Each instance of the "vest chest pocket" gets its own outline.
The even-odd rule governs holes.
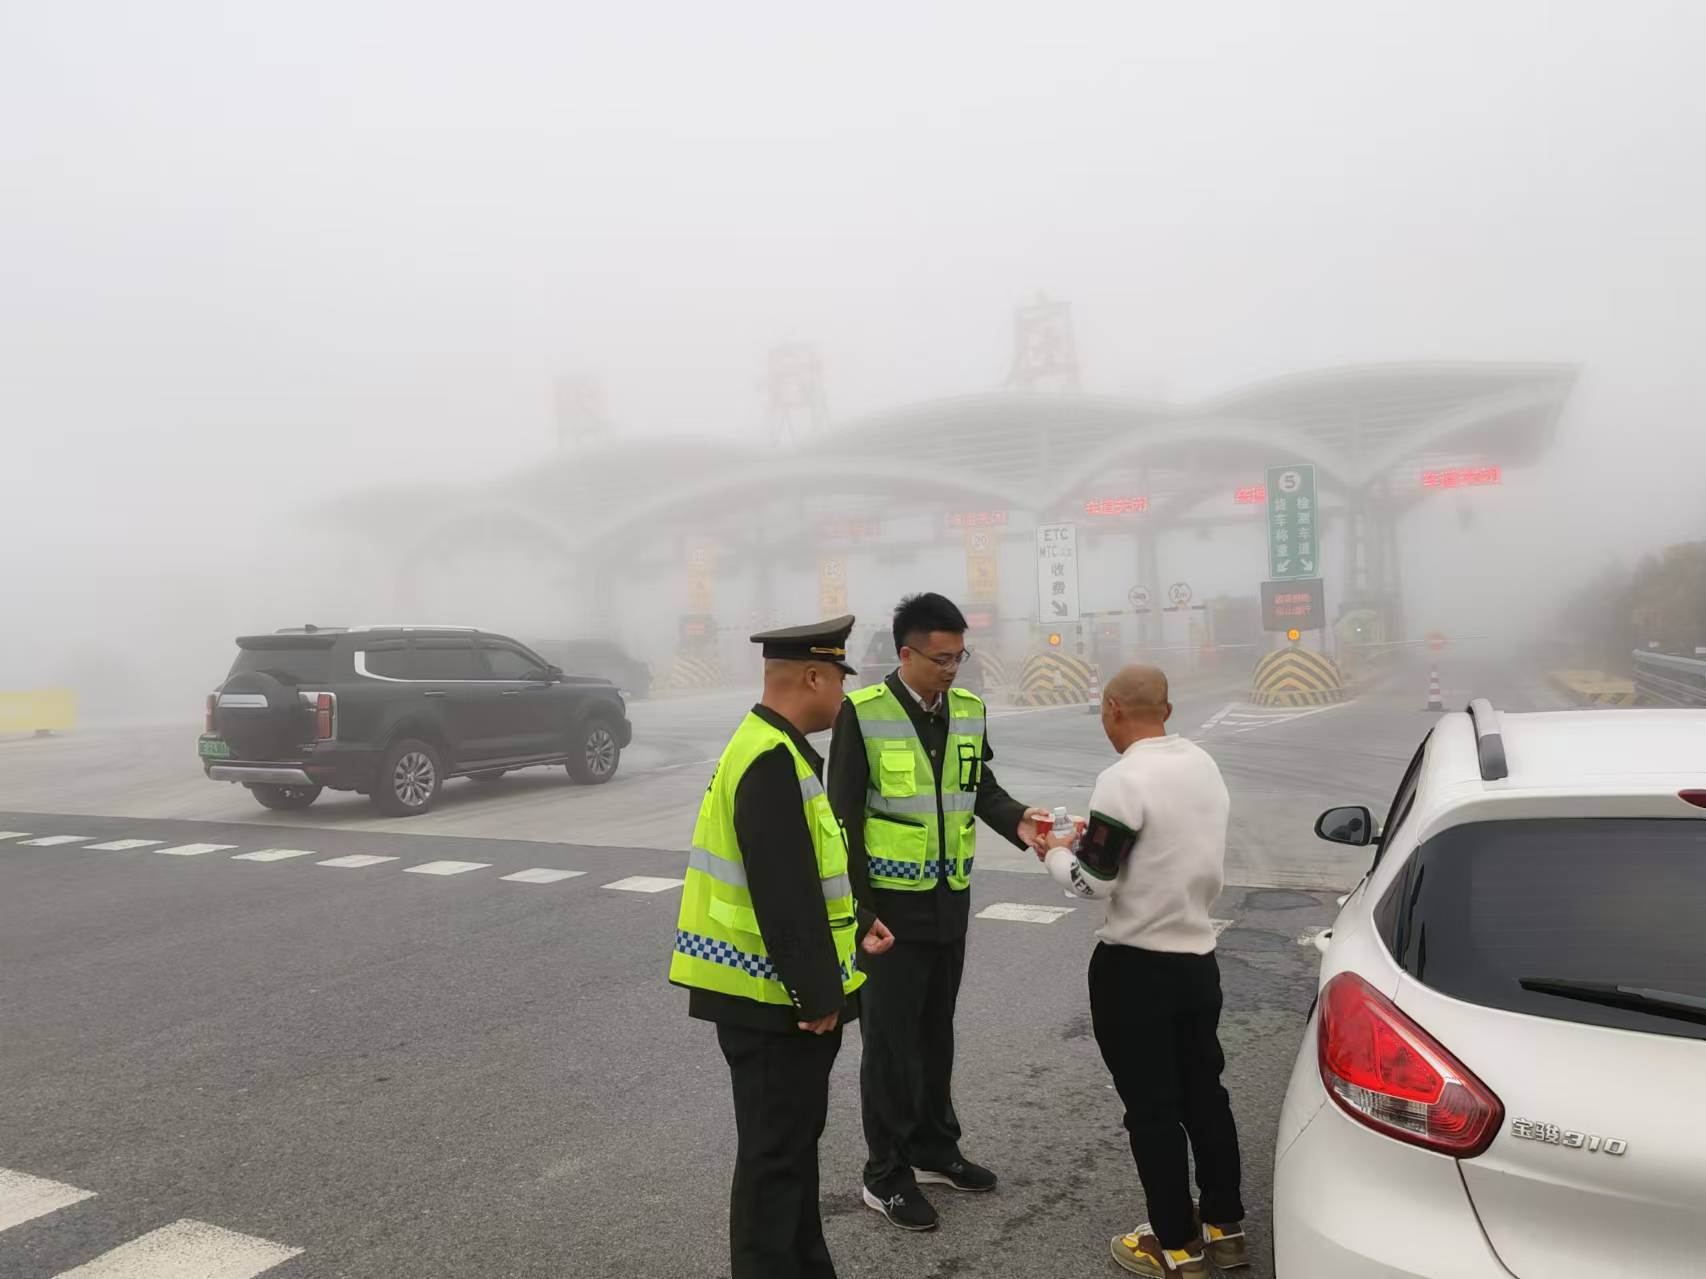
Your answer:
[[[886,748],[880,752],[878,759],[878,790],[883,796],[892,798],[911,797],[918,793],[917,774],[914,753],[909,744],[896,748]]]
[[[844,834],[839,821],[825,801],[816,813],[821,863],[819,868],[821,876],[826,879],[846,872],[848,859]]]
[[[755,912],[750,905],[739,905],[713,895],[708,902],[706,908],[711,918],[731,930],[759,938],[761,934]]]

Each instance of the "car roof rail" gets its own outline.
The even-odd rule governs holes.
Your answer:
[[[480,633],[480,628],[467,626],[413,623],[387,623],[383,624],[363,624],[348,628],[353,632],[386,631],[424,631],[453,632],[473,634]]]
[[[1466,710],[1471,717],[1477,741],[1477,752],[1480,776],[1483,781],[1501,780],[1507,778],[1509,773],[1505,750],[1494,706],[1485,697],[1471,700]]]

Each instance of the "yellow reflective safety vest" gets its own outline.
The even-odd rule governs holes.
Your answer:
[[[986,718],[984,702],[974,694],[954,687],[947,693],[948,730],[939,795],[933,764],[904,707],[885,681],[850,693],[867,754],[868,782],[863,830],[872,886],[888,890],[917,891],[931,890],[944,875],[951,889],[967,889],[975,855],[975,797],[982,776]]]
[[[749,999],[764,1004],[792,1006],[794,1002],[770,959],[755,914],[734,823],[735,795],[743,774],[760,757],[782,744],[793,757],[845,994],[862,986],[866,976],[857,969],[855,908],[844,837],[820,780],[786,733],[749,712],[725,748],[701,806],[695,826],[669,974],[671,983]]]

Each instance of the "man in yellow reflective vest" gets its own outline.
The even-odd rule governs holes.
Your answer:
[[[952,685],[964,660],[965,617],[951,601],[934,593],[902,599],[892,621],[900,667],[880,683],[852,692],[836,720],[829,774],[830,800],[847,833],[855,891],[894,931],[893,950],[867,964],[861,1004],[861,1098],[868,1157],[864,1172],[863,1202],[895,1225],[912,1231],[936,1228],[938,1213],[918,1187],[920,1182],[967,1191],[992,1191],[997,1176],[964,1157],[951,1092],[954,1046],[953,1021],[965,958],[976,818],[1020,847],[1035,847],[1047,832],[1048,812],[1015,802],[994,779],[982,699]]]
[[[841,1026],[859,1015],[860,955],[881,955],[894,941],[880,921],[859,915],[848,871],[847,849],[821,780],[823,761],[805,737],[830,727],[842,702],[846,640],[855,619],[850,617],[755,635],[765,658],[764,693],[728,742],[702,802],[694,831],[668,980],[689,989],[689,1016],[714,1022],[733,1085],[737,1143],[729,1221],[732,1279],[835,1279],[820,1218],[817,1146],[827,1118],[829,1076],[841,1042]]]

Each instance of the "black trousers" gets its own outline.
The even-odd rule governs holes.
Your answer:
[[[964,967],[965,940],[944,943],[898,942],[885,955],[860,957],[867,979],[861,991],[861,1099],[868,1158],[863,1177],[867,1187],[882,1195],[913,1182],[913,1166],[945,1167],[959,1158],[960,1126],[953,1107],[951,1083],[954,1057],[954,1016]]]
[[[1234,1118],[1220,1078],[1226,1062],[1216,1033],[1223,999],[1216,956],[1164,953],[1102,943],[1095,950],[1089,968],[1089,988],[1094,1034],[1125,1108],[1125,1123],[1154,1232],[1164,1248],[1179,1248],[1196,1235],[1187,1151],[1194,1155],[1203,1219],[1220,1225],[1241,1221],[1245,1213],[1240,1194],[1240,1155]]]
[[[718,1024],[718,1040],[731,1071],[738,1148],[730,1204],[731,1279],[834,1279],[835,1272],[823,1235],[819,1201],[818,1143],[827,1120],[829,1077],[841,1044],[841,1028],[820,1036],[802,1032],[782,1033]]]

